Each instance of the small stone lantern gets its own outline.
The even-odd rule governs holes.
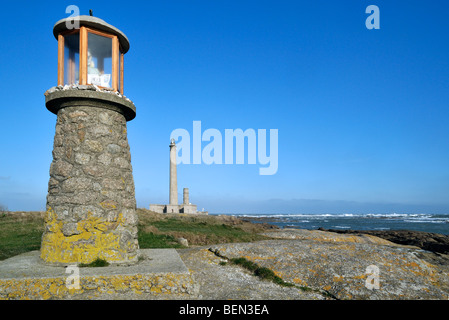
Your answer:
[[[70,29],[71,24],[66,22],[73,17],[57,21],[52,32],[58,41],[58,85],[49,89],[45,94],[46,108],[57,116],[53,149],[53,160],[50,167],[45,224],[41,247],[41,257],[45,262],[55,264],[90,263],[98,258],[113,263],[130,263],[138,260],[137,222],[135,192],[132,171],[130,150],[127,138],[127,122],[136,117],[136,109],[132,101],[123,95],[123,65],[124,55],[129,49],[128,39],[121,31],[98,18],[90,16],[75,17],[79,23],[79,29]]]

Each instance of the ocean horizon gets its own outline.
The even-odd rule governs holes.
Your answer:
[[[246,219],[255,223],[268,223],[283,228],[290,228],[307,229],[311,230],[320,228],[343,230],[409,230],[436,233],[449,235],[449,214],[409,213],[378,213],[356,214],[350,213],[334,214],[330,213],[316,214],[260,214],[262,213],[252,214],[245,213],[237,214],[224,214]]]

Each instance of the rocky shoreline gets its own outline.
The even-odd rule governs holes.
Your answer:
[[[449,235],[444,234],[404,229],[392,230],[376,230],[330,229],[320,227],[315,230],[344,234],[361,235],[363,234],[375,236],[398,244],[415,246],[428,251],[439,254],[449,254]],[[268,229],[282,229],[277,226],[273,225],[266,221],[266,218],[256,217],[252,217],[251,219],[243,218],[242,221],[251,222],[257,221],[257,224],[262,224]],[[289,227],[284,229],[290,229]]]
[[[428,251],[441,254],[449,254],[449,235],[409,230],[342,230],[318,228],[318,230],[342,234],[349,234],[358,235],[365,234],[375,236],[398,244],[415,246]]]

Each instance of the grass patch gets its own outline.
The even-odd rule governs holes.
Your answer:
[[[157,236],[165,235],[173,237],[175,239],[182,237],[188,240],[189,245],[204,245],[235,242],[248,242],[266,239],[268,238],[258,234],[264,230],[263,226],[246,222],[231,216],[195,215],[177,214],[158,214],[145,209],[138,209],[137,211],[139,218],[139,243],[142,248],[153,248],[153,241],[158,241]],[[161,244],[170,247],[183,247],[176,242],[172,238],[164,238]],[[143,240],[141,243],[141,239],[146,239],[149,241]]]
[[[95,260],[88,264],[82,263],[77,266],[81,267],[104,267],[109,266],[109,264],[106,260],[98,258],[95,259]]]
[[[139,247],[142,248],[182,248],[183,246],[177,242],[173,236],[164,234],[155,234],[152,232],[146,233],[148,232],[140,231],[138,233]]]
[[[241,241],[242,242],[251,241],[254,237],[254,235],[248,233],[237,227],[230,226],[225,224],[212,224],[204,222],[190,221],[184,221],[173,218],[161,221],[158,221],[153,224],[160,232],[174,232],[193,235],[203,235],[205,240],[210,243],[231,242]]]
[[[23,216],[10,214],[4,214],[0,215],[0,261],[16,255],[35,250],[39,250],[41,245],[41,240],[44,229],[44,223],[43,219],[39,213],[34,214],[28,214],[27,216]]]
[[[281,278],[275,274],[272,270],[265,267],[262,267],[255,263],[242,257],[237,258],[233,258],[229,261],[233,264],[241,266],[248,270],[253,272],[254,275],[262,279],[266,280],[271,281],[279,285],[287,287],[294,287],[295,285],[291,283],[286,282]]]

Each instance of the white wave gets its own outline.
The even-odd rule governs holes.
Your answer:
[[[403,221],[405,222],[414,223],[445,223],[448,221],[442,220],[437,220],[421,219],[407,219]]]

